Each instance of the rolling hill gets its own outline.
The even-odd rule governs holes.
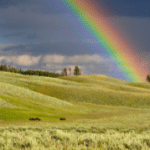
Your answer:
[[[104,117],[109,118],[116,116],[125,116],[129,114],[144,113],[149,112],[150,104],[150,83],[137,83],[124,81],[116,79],[102,75],[91,75],[71,76],[54,78],[48,77],[32,76],[0,71],[0,123],[13,123],[17,122],[24,123],[29,123],[29,117],[37,117],[41,118],[42,122],[59,122],[59,118],[64,117],[68,119],[65,121],[71,122],[76,120],[85,119],[99,119]]]

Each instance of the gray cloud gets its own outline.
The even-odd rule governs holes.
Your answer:
[[[9,46],[3,49],[4,51],[15,50],[19,50],[17,49],[21,50],[19,49],[25,49],[26,45],[24,44],[18,44],[20,45],[16,45],[12,46],[14,45],[10,46]]]
[[[8,37],[17,36],[21,36],[25,34],[25,32],[16,32],[14,33],[4,34],[3,37]]]
[[[149,43],[150,35],[150,17],[144,18],[134,17],[111,17],[108,19],[112,20],[113,25],[118,28],[119,33],[121,33],[123,38],[125,39],[127,43],[131,45],[137,53],[142,55],[143,51],[148,52],[149,52],[150,42]]]
[[[97,6],[104,6],[107,11],[105,15],[109,16],[111,15],[115,15],[132,16],[150,16],[150,13],[149,8],[150,2],[147,0],[120,0],[122,1],[118,0],[94,0],[92,1],[96,2]],[[25,7],[21,10],[24,11],[26,11],[24,10],[31,5],[35,7],[31,10],[45,14],[47,14],[54,13],[54,12],[55,4],[58,3],[57,0],[50,0],[50,2],[45,0],[1,0],[0,3],[0,8],[7,8],[10,6]],[[65,8],[60,10],[64,13],[66,13],[66,12]],[[58,15],[59,12],[58,9],[57,12],[55,11]],[[62,6],[60,5],[59,7],[61,8]]]
[[[29,52],[35,55],[46,54],[60,54],[70,56],[76,55],[91,54],[95,54],[95,52],[91,50],[89,46],[88,47],[86,43],[85,43],[65,42],[57,42],[53,43],[42,43],[32,44],[34,43],[30,44],[19,44],[14,46],[10,46],[3,49],[4,52],[5,50],[5,52],[14,50],[26,53],[27,52]]]
[[[16,33],[5,34],[2,36],[7,38],[10,37],[18,37],[25,38],[31,40],[32,39],[36,39],[40,38],[36,32],[26,34],[25,32],[14,32]]]
[[[31,39],[29,40],[34,39],[38,39],[40,37],[36,34],[38,33],[30,33],[32,34],[28,34],[26,37],[26,39]]]
[[[36,39],[40,39],[41,38],[36,32],[25,34],[25,32],[14,32],[16,33],[12,33],[3,35],[3,37],[7,37],[5,38],[12,37],[16,37],[25,38],[29,40]]]
[[[67,25],[65,17],[65,15],[48,14],[44,14],[37,12],[36,12],[32,10],[32,6],[28,7],[23,11],[22,12],[22,7],[19,7],[11,6],[6,9],[0,9],[1,17],[5,20],[0,26],[4,29],[18,29],[16,30],[23,29],[48,29],[57,30],[62,30],[70,28],[69,25]]]
[[[23,5],[29,5],[36,4],[40,1],[38,0],[0,0],[0,8],[6,8],[10,6]]]

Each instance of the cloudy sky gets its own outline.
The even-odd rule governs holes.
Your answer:
[[[101,74],[125,80],[123,76],[115,76],[118,70],[111,65],[113,62],[111,59],[106,57],[97,44],[90,36],[84,32],[79,31],[80,22],[76,22],[76,18],[65,5],[62,5],[62,0],[0,0],[0,65],[5,64],[12,66],[18,69],[27,70],[34,70],[38,69],[52,72],[61,73],[64,68],[67,68],[69,74],[69,68],[73,69],[71,74],[73,76],[73,70],[77,64],[81,70],[81,74]],[[149,65],[150,59],[150,1],[148,0],[94,0],[99,5],[103,4],[108,13],[106,13],[107,19],[112,21],[117,27],[123,38],[130,39],[127,43],[131,44],[135,51],[145,59]]]

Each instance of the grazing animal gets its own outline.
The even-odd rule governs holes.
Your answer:
[[[60,118],[60,120],[66,120],[66,118]]]
[[[34,118],[39,121],[42,119],[38,118]]]
[[[31,118],[28,120],[34,121],[38,120],[38,121],[42,120],[39,118]]]

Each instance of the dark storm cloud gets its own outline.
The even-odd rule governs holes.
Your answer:
[[[108,11],[107,15],[111,16],[115,15],[122,16],[126,16],[143,17],[150,17],[150,1],[148,0],[95,0],[100,7],[102,3],[107,10]]]
[[[4,34],[3,37],[8,37],[17,36],[21,36],[25,34],[25,32],[14,32],[16,33]]]
[[[26,39],[31,39],[29,40],[34,39],[38,39],[40,37],[36,34],[38,33],[30,33],[32,34],[28,34],[26,37]]]
[[[3,49],[3,51],[8,52],[6,51],[18,50],[16,51],[20,50],[23,53],[31,52],[29,53],[36,55],[40,55],[41,53],[45,55],[48,54],[57,54],[71,56],[76,55],[91,54],[95,54],[95,52],[91,50],[89,46],[88,47],[86,43],[85,43],[65,42],[58,42],[54,43],[47,43],[35,44],[31,44],[23,45],[25,44],[20,44],[16,46],[10,46],[6,48]]]
[[[39,0],[0,0],[0,8],[6,8],[10,6],[23,5],[28,4],[26,5],[37,4]]]
[[[150,42],[149,43],[150,35],[150,29],[149,31],[150,23],[150,18],[141,18],[125,17],[120,17],[118,18],[114,18],[112,19],[114,24],[116,24],[116,27],[121,30],[119,31],[124,31],[124,33],[122,34],[124,38],[127,42],[127,43],[131,45],[137,53],[149,52]]]
[[[0,12],[2,19],[5,21],[0,24],[0,26],[1,28],[6,29],[17,29],[15,30],[24,29],[52,29],[53,31],[56,30],[58,30],[56,31],[66,29],[70,26],[66,23],[65,15],[47,14],[38,13],[38,12],[31,10],[33,9],[31,8],[35,6],[30,6],[28,7],[23,11],[22,12],[22,7],[18,7],[12,6],[7,9],[0,9]]]
[[[15,37],[19,36],[20,37],[24,37],[25,35],[25,38],[30,40],[33,39],[38,39],[39,37],[36,32],[27,34],[26,36],[25,33],[26,32],[17,32],[15,33],[5,34],[2,36],[7,38],[8,37]]]
[[[55,4],[52,0],[50,5],[48,5],[46,1],[47,0],[0,0],[0,9],[4,8],[5,9],[11,6],[20,7],[21,7],[21,11],[23,12],[27,10],[30,7],[32,7],[32,11],[37,12],[35,13],[48,14],[58,14],[58,12],[56,12],[54,8],[55,8]]]
[[[24,45],[20,44],[16,46],[8,46],[8,47],[3,49],[4,51],[15,50],[22,49],[23,50],[27,47]]]

